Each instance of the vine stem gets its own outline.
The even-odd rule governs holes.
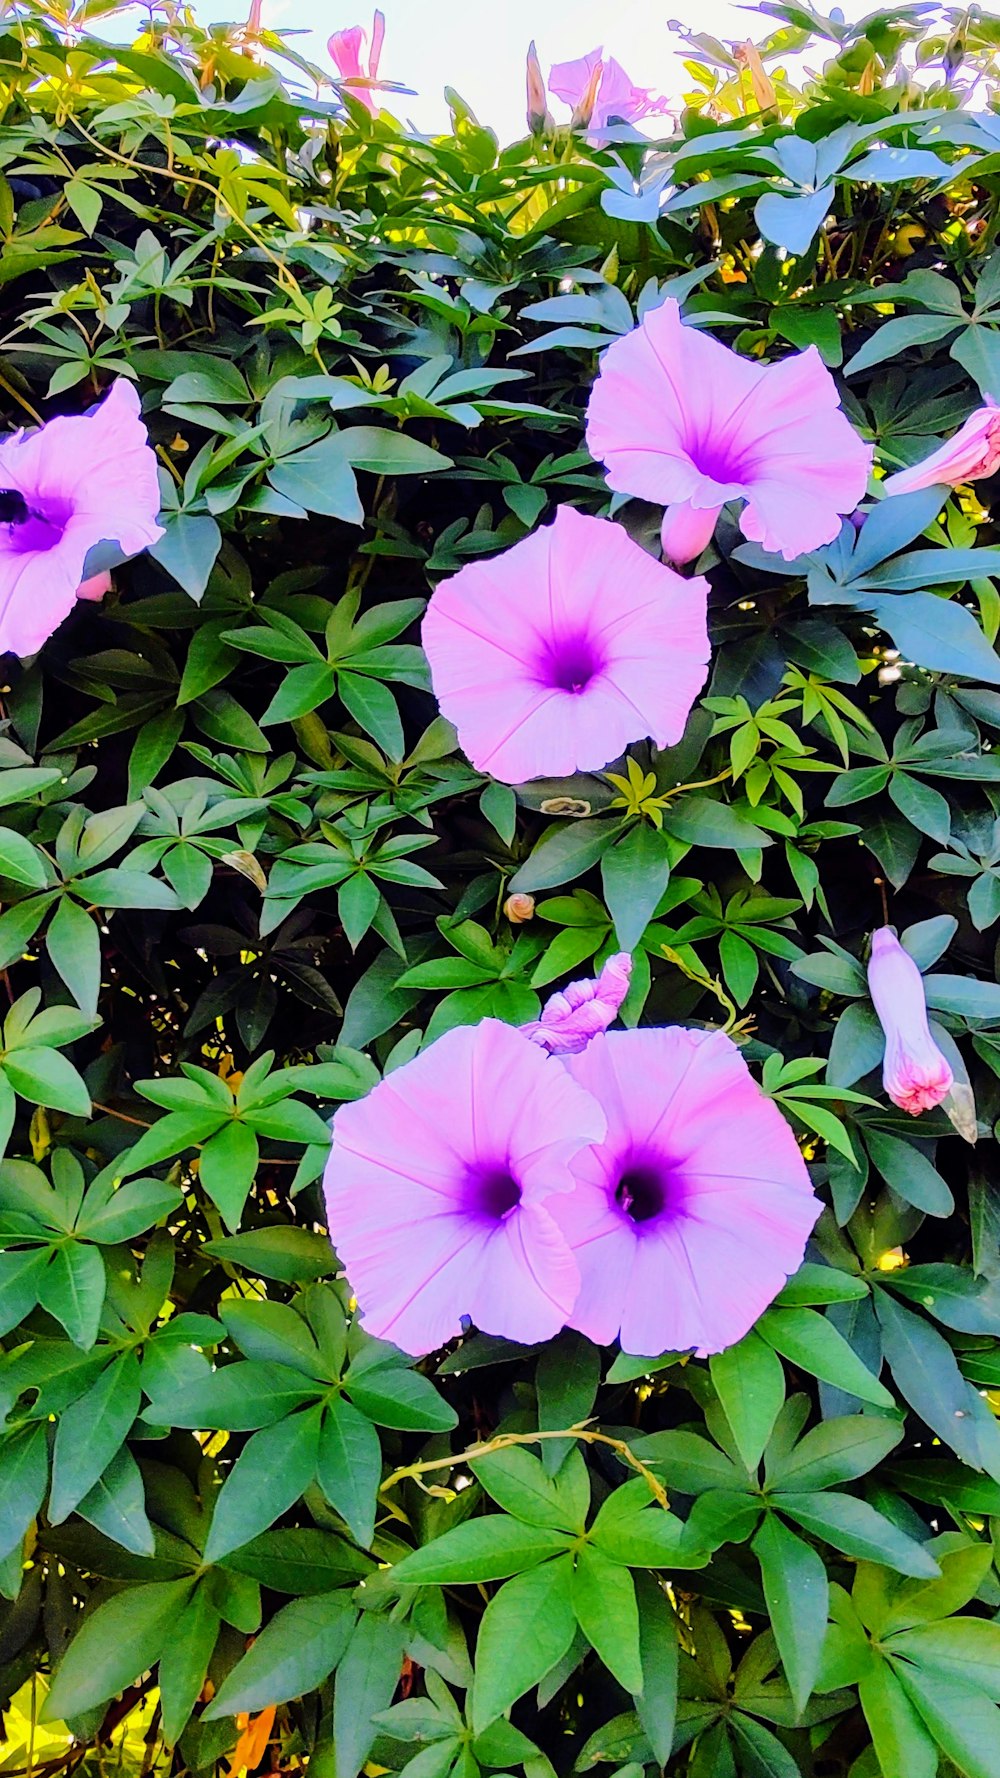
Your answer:
[[[619,1456],[644,1479],[657,1503],[666,1510],[670,1508],[665,1487],[652,1470],[639,1459],[624,1440],[591,1428],[586,1421],[564,1429],[502,1434],[448,1457],[425,1460],[401,1467],[392,1472],[380,1488],[382,1495],[405,1480],[417,1480],[425,1473],[452,1468],[509,1448],[551,1440],[571,1438],[590,1444],[600,1443],[614,1449]]]

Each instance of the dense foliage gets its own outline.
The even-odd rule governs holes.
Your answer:
[[[886,502],[803,563],[767,556],[724,518],[708,554],[713,675],[676,749],[636,746],[607,772],[511,789],[473,771],[432,699],[417,630],[429,589],[464,563],[515,543],[565,503],[607,513],[608,486],[583,445],[583,414],[601,350],[665,295],[740,352],[773,359],[814,342],[884,471],[918,461],[1000,388],[1000,122],[993,108],[1000,21],[910,7],[853,27],[780,3],[760,54],[688,42],[689,107],[657,142],[613,127],[598,145],[547,122],[508,149],[452,94],[452,132],[431,140],[343,94],[272,32],[196,25],[172,5],[127,49],[91,35],[109,6],[10,8],[0,29],[0,401],[8,428],[86,409],[118,375],[135,381],[162,468],[164,538],[121,569],[104,604],[82,603],[30,664],[7,657],[0,756],[0,956],[7,1007],[0,1058],[0,1389],[0,1692],[12,1771],[312,1769],[327,1778],[405,1769],[410,1778],[662,1768],[694,1778],[1000,1778],[1000,1427],[1000,1197],[992,1127],[1000,1112],[1000,763],[1000,555],[987,482]],[[326,1236],[320,1181],[332,1112],[455,1023],[536,1018],[544,994],[624,948],[634,955],[625,1023],[724,1025],[797,1133],[825,1208],[802,1269],[743,1342],[709,1361],[668,1354],[631,1359],[568,1332],[536,1350],[475,1333],[419,1365],[361,1331]],[[864,967],[867,935],[887,919],[905,935],[958,1086],[949,1107],[914,1120],[886,1102]],[[615,497],[621,523],[655,550],[659,512]],[[783,69],[796,49],[813,72],[798,91]]]

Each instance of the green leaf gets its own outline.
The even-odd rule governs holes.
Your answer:
[[[0,826],[0,876],[23,887],[43,889],[46,885],[47,877],[42,856],[25,836],[14,830]]]
[[[578,1551],[572,1584],[573,1608],[582,1631],[609,1670],[625,1689],[635,1694],[642,1691],[643,1677],[639,1640],[639,1620],[634,1586],[628,1569],[613,1562],[594,1544],[583,1543]]]
[[[658,1764],[665,1766],[671,1752],[677,1708],[678,1678],[678,1649],[675,1619],[664,1591],[651,1575],[637,1573],[634,1578],[639,1619],[639,1642],[643,1684],[635,1703],[639,1718]]]
[[[124,1548],[139,1556],[153,1556],[155,1547],[153,1533],[146,1512],[142,1477],[137,1464],[127,1446],[123,1444],[93,1487],[79,1502],[76,1509],[84,1519]]]
[[[728,805],[718,800],[689,792],[665,811],[663,819],[664,831],[689,844],[728,850],[747,851],[771,844],[771,835],[745,819]]]
[[[77,1242],[68,1242],[56,1248],[49,1267],[40,1281],[38,1294],[39,1302],[62,1325],[74,1344],[89,1352],[96,1340],[105,1297],[107,1280],[104,1263],[99,1252],[93,1247]]]
[[[60,902],[47,931],[46,942],[50,960],[72,994],[78,1006],[92,1018],[96,1018],[100,988],[101,966],[100,938],[96,924],[76,902],[66,895]]]
[[[895,1670],[888,1662],[881,1661],[862,1677],[859,1688],[860,1701],[871,1733],[881,1772],[906,1774],[906,1778],[934,1778],[938,1770],[938,1757],[934,1743],[902,1686]]]
[[[94,1486],[120,1448],[135,1420],[141,1400],[138,1360],[134,1351],[129,1351],[109,1364],[86,1392],[64,1409],[57,1424],[53,1454],[52,1481],[48,1512],[51,1523],[60,1524]]]
[[[158,1674],[164,1737],[169,1746],[175,1745],[188,1721],[204,1685],[208,1667],[219,1633],[220,1619],[212,1603],[210,1588],[203,1582],[195,1591],[178,1617],[161,1655]]]
[[[304,1283],[332,1275],[336,1268],[333,1253],[326,1236],[286,1224],[276,1224],[203,1244],[200,1251],[209,1256],[244,1267],[248,1271],[282,1283]]]
[[[392,1570],[393,1583],[401,1585],[434,1584],[443,1585],[505,1579],[529,1569],[570,1548],[573,1540],[569,1535],[544,1527],[528,1525],[504,1514],[489,1514],[460,1524],[402,1559]]]
[[[216,520],[210,516],[175,513],[166,518],[163,536],[149,548],[149,553],[166,571],[192,600],[199,603],[204,594],[223,538]]]
[[[536,1387],[539,1430],[552,1431],[581,1423],[591,1415],[600,1380],[601,1363],[599,1350],[591,1341],[571,1330],[566,1330],[543,1348],[536,1369]],[[540,1457],[547,1474],[555,1476],[573,1444],[573,1440],[546,1440],[541,1442]]]
[[[250,1360],[244,1363],[230,1364],[186,1382],[175,1395],[155,1396],[143,1416],[151,1424],[232,1430],[254,1430],[271,1425],[316,1397],[323,1385],[305,1376],[301,1370],[278,1363]]]
[[[457,1414],[439,1393],[432,1382],[417,1372],[395,1365],[352,1367],[345,1379],[345,1385],[357,1407],[378,1425],[403,1430],[437,1432],[450,1431],[457,1423]]]
[[[931,1578],[939,1569],[930,1553],[867,1503],[847,1494],[831,1491],[820,1493],[788,1493],[781,1491],[772,1496],[773,1507],[793,1518],[799,1526],[856,1559],[881,1563],[903,1574]]]
[[[604,852],[601,862],[602,881],[605,899],[614,924],[618,943],[623,950],[630,952],[637,946],[669,882],[670,870],[670,849],[668,840],[649,823],[641,822],[625,833],[616,844]]]
[[[824,1422],[810,1430],[788,1453],[775,1460],[768,1458],[768,1479],[771,1485],[798,1490],[816,1490],[839,1485],[869,1472],[899,1443],[903,1433],[903,1420],[881,1415],[845,1415]]]
[[[401,1627],[374,1612],[363,1612],[340,1659],[334,1697],[333,1724],[336,1778],[357,1778],[375,1740],[377,1728],[375,1719],[389,1705],[399,1680],[402,1662],[404,1635]]]
[[[573,1563],[565,1557],[513,1578],[495,1594],[482,1618],[477,1639],[475,1685],[473,1695],[473,1728],[479,1735],[561,1660],[572,1644],[576,1630],[576,1619],[573,1603]]]
[[[504,1511],[527,1524],[561,1531],[582,1530],[582,1525],[574,1522],[573,1505],[557,1482],[548,1477],[540,1460],[522,1446],[495,1451],[471,1461],[469,1466],[488,1494]]]
[[[756,1330],[780,1355],[822,1381],[880,1407],[893,1408],[895,1404],[891,1393],[878,1382],[829,1320],[812,1308],[769,1309],[759,1320]]]
[[[913,1675],[902,1661],[895,1668],[900,1685],[936,1744],[966,1778],[996,1778],[1000,1765],[998,1750],[1000,1743],[1000,1710],[977,1689],[957,1676],[925,1668]]]
[[[58,1668],[39,1715],[45,1722],[65,1722],[120,1692],[155,1663],[175,1629],[177,1618],[190,1596],[194,1581],[186,1579],[131,1587],[105,1602],[83,1621]]]
[[[267,1528],[299,1499],[314,1477],[317,1468],[320,1410],[313,1409],[290,1416],[253,1434],[242,1451],[217,1498],[204,1553],[206,1563],[218,1561]]]
[[[350,714],[363,730],[370,735],[393,762],[402,761],[405,749],[402,725],[395,698],[386,685],[364,674],[340,670],[338,675],[337,686],[341,700]]]
[[[927,1214],[943,1217],[953,1214],[955,1207],[954,1198],[946,1183],[928,1159],[911,1143],[874,1128],[865,1128],[865,1142],[875,1166],[895,1192],[907,1202]]]
[[[326,1407],[319,1438],[317,1480],[328,1502],[344,1519],[357,1542],[365,1549],[370,1548],[374,1535],[377,1495],[381,1474],[381,1447],[377,1433],[368,1419],[341,1396],[335,1396]]]
[[[315,1690],[337,1665],[346,1650],[357,1616],[345,1592],[328,1592],[292,1601],[274,1616],[245,1655],[229,1673],[205,1713],[207,1719],[257,1712],[270,1704],[279,1703]]]
[[[256,1134],[243,1123],[232,1120],[205,1142],[201,1150],[199,1178],[202,1186],[218,1209],[227,1228],[233,1230],[238,1228],[246,1198],[253,1183],[259,1159],[259,1149]]]
[[[33,1425],[6,1439],[0,1447],[0,1557],[5,1557],[20,1546],[26,1532],[40,1509],[48,1481],[48,1452],[45,1425]]]
[[[8,1052],[3,1062],[3,1068],[8,1080],[18,1094],[36,1104],[63,1111],[73,1116],[86,1118],[90,1115],[91,1103],[83,1080],[73,1065],[55,1049],[39,1047],[26,1047]]]
[[[769,1512],[755,1535],[752,1548],[760,1563],[764,1593],[777,1646],[798,1713],[802,1712],[816,1682],[826,1633],[828,1598],[827,1576],[823,1562],[816,1552]]]
[[[594,865],[613,842],[619,830],[618,824],[607,820],[581,819],[548,828],[526,861],[509,880],[508,888],[512,892],[533,892],[558,886],[582,875]]]
[[[436,450],[401,432],[374,426],[358,426],[344,429],[330,439],[331,446],[351,465],[381,476],[392,476],[414,474],[422,475],[453,468],[452,460]]]
[[[885,1357],[901,1395],[915,1413],[973,1469],[983,1469],[1000,1481],[1000,1434],[986,1403],[962,1376],[949,1343],[921,1316],[895,1301],[886,1291],[878,1290],[874,1297]]]
[[[741,1457],[749,1472],[756,1470],[785,1397],[784,1374],[780,1359],[758,1334],[751,1331],[742,1341],[710,1359],[711,1377]]]

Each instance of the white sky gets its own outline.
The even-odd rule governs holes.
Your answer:
[[[524,61],[528,42],[534,37],[545,76],[553,62],[574,58],[601,45],[621,62],[636,83],[675,96],[685,83],[677,54],[683,43],[670,28],[671,19],[729,41],[763,38],[774,24],[754,7],[734,4],[731,0],[382,0],[387,33],[380,72],[415,89],[415,98],[394,98],[391,108],[423,129],[443,128],[448,117],[442,95],[445,84],[457,89],[479,117],[508,141],[524,133]],[[280,29],[299,28],[309,33],[297,42],[315,61],[326,63],[325,41],[333,30],[355,24],[371,27],[372,0],[264,0],[264,22]],[[871,9],[863,0],[844,0],[843,14],[858,18]],[[201,0],[201,16],[216,15],[220,7]],[[822,50],[806,59],[818,67],[825,58]]]

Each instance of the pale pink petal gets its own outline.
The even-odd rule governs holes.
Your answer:
[[[606,1123],[598,1103],[518,1030],[493,1019],[453,1030],[386,1077],[365,1099],[338,1109],[324,1180],[330,1234],[356,1295],[366,1327],[416,1355],[434,1349],[471,1322],[483,1330],[530,1342],[548,1336],[564,1323],[579,1280],[567,1242],[548,1213],[552,1195],[573,1191],[569,1162],[581,1147],[602,1137]]]
[[[158,524],[159,490],[155,456],[148,443],[137,394],[127,379],[119,379],[91,414],[59,417],[30,433],[18,433],[0,443],[0,486],[21,492],[29,513],[24,521],[0,526],[0,652],[34,654],[73,608],[88,552],[99,542],[115,542],[127,555],[139,552],[164,534]]]
[[[577,109],[589,85],[595,70],[602,60],[602,50],[598,48],[583,57],[554,64],[550,71],[549,90],[573,110]]]
[[[607,1029],[614,1020],[628,992],[633,958],[627,953],[616,953],[606,962],[599,977],[576,981],[550,997],[538,1019],[519,1028],[549,1053],[561,1055],[579,1053],[596,1034]]]
[[[680,566],[697,559],[711,540],[722,506],[697,509],[688,501],[666,507],[661,527],[661,545],[663,556],[666,561]]]
[[[76,596],[78,600],[90,602],[100,602],[112,588],[112,579],[109,572],[105,571],[91,576],[80,584],[76,590]]]
[[[488,563],[471,563],[437,586],[425,615],[422,637],[440,710],[455,724],[464,750],[476,768],[510,783],[598,768],[620,755],[629,743],[649,735],[662,747],[678,741],[704,679],[709,656],[706,581],[683,580],[637,546],[620,526],[560,505],[554,522]]]
[[[995,403],[989,403],[972,414],[955,435],[916,465],[888,476],[882,485],[885,495],[901,495],[939,484],[953,486],[994,475],[1000,466],[1000,410]]]
[[[945,1100],[954,1082],[952,1069],[930,1033],[923,980],[916,963],[900,943],[892,927],[885,926],[873,934],[868,973],[869,990],[886,1038],[882,1085],[891,1101],[915,1117]]]
[[[651,1357],[667,1350],[718,1351],[742,1337],[802,1260],[805,1244],[820,1209],[791,1129],[752,1079],[735,1045],[724,1034],[668,1027],[602,1035],[562,1064],[601,1103],[609,1125],[604,1141],[581,1151],[571,1164],[578,1186],[572,1197],[552,1201],[552,1211],[576,1253],[582,1286],[570,1323],[605,1341],[617,1325],[624,1350]]]
[[[23,659],[35,655],[73,608],[87,550],[64,540],[53,547],[30,553],[15,553],[8,548],[4,527],[0,527],[0,654],[10,652]]]
[[[669,298],[605,352],[588,408],[587,441],[593,455],[605,463],[610,487],[666,506],[664,552],[691,559],[709,535],[707,513],[734,499],[748,502],[740,522],[745,536],[790,560],[835,538],[843,515],[853,510],[865,493],[872,452],[855,433],[840,408],[836,385],[813,346],[772,365],[756,364],[681,321],[678,304]]]

